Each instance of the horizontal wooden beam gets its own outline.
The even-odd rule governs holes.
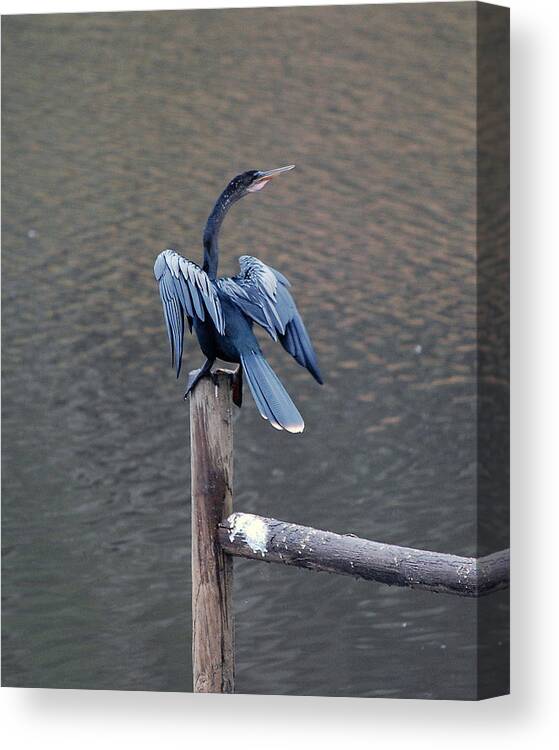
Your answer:
[[[416,588],[468,597],[478,597],[509,586],[509,549],[478,559],[381,543],[360,538],[353,535],[344,535],[246,513],[234,513],[219,524],[218,535],[222,549],[229,554],[267,562],[274,562],[314,570],[348,575],[385,584]]]

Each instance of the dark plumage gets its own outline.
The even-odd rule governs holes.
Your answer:
[[[253,331],[253,323],[258,323],[322,384],[322,378],[310,339],[289,290],[290,282],[279,272],[252,256],[240,256],[240,273],[232,277],[217,278],[218,258],[218,235],[224,217],[232,204],[249,193],[258,191],[277,175],[294,168],[290,166],[268,171],[251,170],[234,178],[219,197],[207,221],[203,237],[204,259],[202,267],[171,250],[164,250],[155,260],[154,273],[158,282],[171,349],[172,362],[179,376],[182,358],[185,318],[191,333],[194,328],[206,360],[205,364],[189,378],[186,397],[201,377],[210,371],[216,358],[240,364],[260,413],[276,428],[295,433],[303,431],[303,419],[279,379],[265,359]]]

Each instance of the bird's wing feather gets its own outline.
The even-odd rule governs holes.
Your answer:
[[[318,366],[317,359],[308,334],[289,290],[290,284],[286,277],[278,271],[252,256],[240,256],[239,261],[241,272],[233,277],[219,279],[217,284],[221,292],[226,295],[249,317],[264,328],[274,340],[279,340],[282,345],[302,366],[307,368],[319,383],[323,382]]]
[[[156,259],[154,266],[154,274],[158,283],[171,350],[172,365],[176,367],[178,377],[180,370],[182,358],[184,331],[184,318],[186,316],[190,331],[194,317],[203,321],[208,313],[219,333],[224,333],[224,319],[217,291],[205,272],[195,263],[186,259],[173,250],[164,250]]]

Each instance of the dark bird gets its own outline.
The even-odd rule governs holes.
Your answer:
[[[290,284],[283,274],[254,257],[244,255],[239,258],[240,272],[235,276],[217,278],[218,260],[218,236],[224,218],[230,207],[242,197],[260,190],[276,176],[293,169],[293,165],[267,171],[251,170],[235,177],[220,195],[207,221],[203,236],[204,258],[202,267],[169,249],[162,252],[155,261],[154,274],[158,282],[171,349],[171,359],[179,377],[182,359],[185,317],[190,331],[194,328],[207,362],[199,369],[189,375],[185,399],[200,379],[209,372],[216,358],[241,365],[238,371],[239,384],[235,401],[240,406],[240,385],[243,372],[260,413],[275,429],[296,433],[304,431],[304,421],[284,387],[264,357],[253,330],[253,324],[257,323],[290,354],[322,384],[316,356],[306,329],[289,290]]]

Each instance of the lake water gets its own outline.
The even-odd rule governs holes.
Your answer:
[[[477,554],[476,319],[476,106],[474,4],[34,16],[3,18],[3,282],[3,684],[21,686],[181,691],[191,690],[188,405],[183,402],[184,382],[175,380],[152,266],[156,254],[170,245],[199,261],[204,220],[225,183],[239,171],[296,163],[297,169],[235,206],[222,229],[220,272],[233,273],[238,255],[252,253],[286,273],[318,353],[326,383],[322,388],[279,347],[262,338],[265,351],[306,419],[303,436],[275,432],[260,418],[249,395],[235,418],[235,509],[392,543],[468,555]],[[474,698],[479,658],[476,601],[237,560],[235,566],[237,692],[449,698]],[[506,592],[493,596],[496,616],[485,664],[499,664],[506,646]],[[195,339],[188,340],[184,372],[203,363]],[[507,545],[506,526],[495,520],[494,549]],[[497,402],[503,403],[507,387],[497,384]]]

